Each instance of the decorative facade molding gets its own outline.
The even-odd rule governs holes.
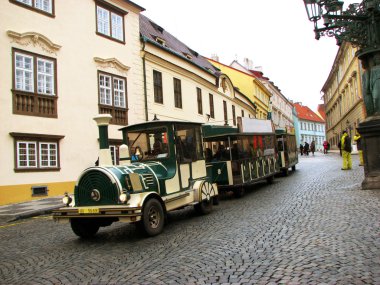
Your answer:
[[[43,35],[39,33],[35,32],[31,32],[19,33],[9,30],[8,29],[7,34],[11,39],[12,37],[12,42],[15,42],[21,45],[28,46],[28,45],[39,46],[45,51],[52,54],[57,54],[57,51],[59,51],[61,47],[60,45],[53,43],[50,39]]]
[[[115,58],[109,58],[105,59],[98,57],[94,57],[94,61],[100,66],[104,68],[112,68],[117,70],[122,73],[127,73],[130,68],[122,63],[117,59]]]

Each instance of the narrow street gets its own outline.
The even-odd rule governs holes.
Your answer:
[[[12,226],[0,228],[0,284],[298,284],[380,284],[380,191],[361,190],[360,185],[364,177],[363,168],[358,166],[358,155],[353,155],[353,171],[341,171],[341,158],[337,153],[322,154],[317,152],[316,156],[301,157],[296,172],[290,172],[289,176],[276,178],[273,184],[260,183],[249,189],[240,200],[226,195],[208,216],[197,216],[191,207],[172,213],[162,235],[152,238],[144,238],[133,225],[116,223],[110,227],[102,228],[94,240],[81,240],[72,232],[69,224],[57,224],[45,216],[19,221]]]

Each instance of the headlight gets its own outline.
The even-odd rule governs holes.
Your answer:
[[[122,203],[126,203],[130,198],[130,194],[128,193],[123,193],[119,196],[119,199]]]
[[[62,200],[63,204],[65,204],[66,206],[70,206],[69,205],[72,201],[72,199],[66,192],[65,195]]]

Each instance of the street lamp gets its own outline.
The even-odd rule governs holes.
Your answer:
[[[365,106],[367,117],[365,121],[359,124],[358,128],[363,140],[363,149],[365,178],[362,184],[362,189],[380,189],[380,158],[379,154],[380,136],[380,0],[364,0],[360,3],[350,4],[344,12],[343,7],[344,1],[330,0],[303,0],[309,20],[314,23],[315,37],[318,41],[321,36],[335,37],[338,46],[344,41],[350,43],[355,47],[359,48],[356,55],[361,61],[363,69],[362,80],[363,99]]]

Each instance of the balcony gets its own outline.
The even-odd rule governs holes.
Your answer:
[[[36,94],[34,93],[25,92],[17,90],[12,90],[13,96],[13,112],[14,114],[35,116],[53,118],[58,118],[57,109],[57,102],[58,98],[57,96]]]
[[[121,125],[127,125],[128,123],[128,109],[126,108],[119,108],[111,106],[103,105],[99,105],[99,113],[102,114],[110,114],[112,117],[110,124]]]

